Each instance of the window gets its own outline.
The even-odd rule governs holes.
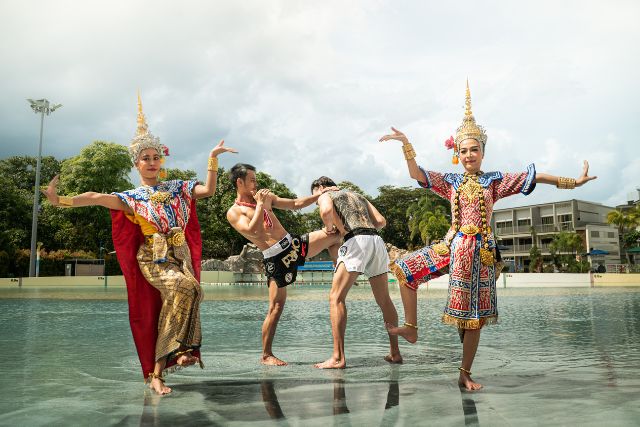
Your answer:
[[[553,216],[544,216],[546,217],[541,217],[541,224],[544,225],[552,225],[553,223]]]
[[[613,235],[616,233],[612,232],[607,232],[607,238],[612,238],[616,237]]]
[[[590,234],[591,237],[594,238],[599,238],[600,236],[600,235],[599,231],[591,231]]]
[[[558,222],[562,223],[571,222],[572,222],[572,214],[560,214],[562,215],[558,215]]]
[[[520,219],[517,221],[517,225],[520,227],[521,226],[530,226],[531,224],[531,223],[530,219]]]

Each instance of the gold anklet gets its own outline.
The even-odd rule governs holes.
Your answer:
[[[472,375],[471,371],[466,369],[462,367],[457,368],[462,372],[463,372],[469,375],[470,376]]]
[[[159,379],[163,384],[165,381],[161,374],[156,374],[155,372],[151,372],[148,374],[148,378],[155,379]]]
[[[194,350],[192,349],[187,349],[187,350],[176,352],[174,355],[175,358],[177,358],[188,353],[192,352]]]
[[[418,330],[418,326],[410,323],[405,322],[404,325],[404,326],[412,328]]]

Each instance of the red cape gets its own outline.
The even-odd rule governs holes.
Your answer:
[[[162,304],[159,291],[149,284],[141,272],[136,257],[137,252],[144,238],[139,225],[135,224],[128,219],[123,211],[111,210],[112,226],[112,237],[117,257],[126,282],[128,298],[130,325],[141,365],[143,375],[145,379],[149,373],[154,371],[155,359],[155,349],[157,337],[159,315]],[[190,249],[195,278],[200,281],[202,246],[202,242],[196,210],[195,198],[191,203],[191,210],[189,220],[185,229],[186,240]],[[200,351],[193,351],[194,356],[200,357]],[[175,361],[169,361],[167,367],[175,365]]]

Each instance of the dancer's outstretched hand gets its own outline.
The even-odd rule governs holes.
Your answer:
[[[59,198],[57,194],[57,187],[59,180],[59,175],[56,175],[50,182],[46,190],[40,190],[47,198],[51,204],[55,206],[59,206]]]
[[[220,140],[220,141],[217,146],[212,149],[210,153],[210,156],[218,156],[218,155],[226,152],[237,153],[239,152],[236,149],[224,146],[224,140]]]
[[[588,173],[589,165],[587,160],[583,160],[583,170],[582,175],[578,178],[576,180],[576,186],[580,186],[591,180],[593,180],[597,178],[597,176],[588,176]]]
[[[385,135],[378,140],[381,142],[391,140],[396,140],[402,142],[403,144],[408,143],[409,143],[408,139],[405,135],[405,134],[393,127],[391,127],[391,128],[393,132],[392,134]]]

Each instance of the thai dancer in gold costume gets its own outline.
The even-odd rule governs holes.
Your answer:
[[[159,394],[163,395],[172,391],[164,383],[163,372],[174,365],[187,366],[198,363],[203,367],[200,357],[201,336],[199,308],[203,295],[199,280],[200,275],[201,239],[195,208],[195,200],[213,195],[216,188],[219,154],[236,151],[224,146],[223,140],[209,152],[207,181],[203,186],[194,180],[181,180],[161,181],[162,164],[169,150],[148,129],[139,95],[137,132],[129,147],[132,162],[140,174],[142,186],[132,190],[109,194],[88,192],[71,197],[57,196],[58,175],[53,179],[44,193],[53,205],[63,207],[102,206],[111,209],[114,247],[127,284],[130,323],[145,381]]]

